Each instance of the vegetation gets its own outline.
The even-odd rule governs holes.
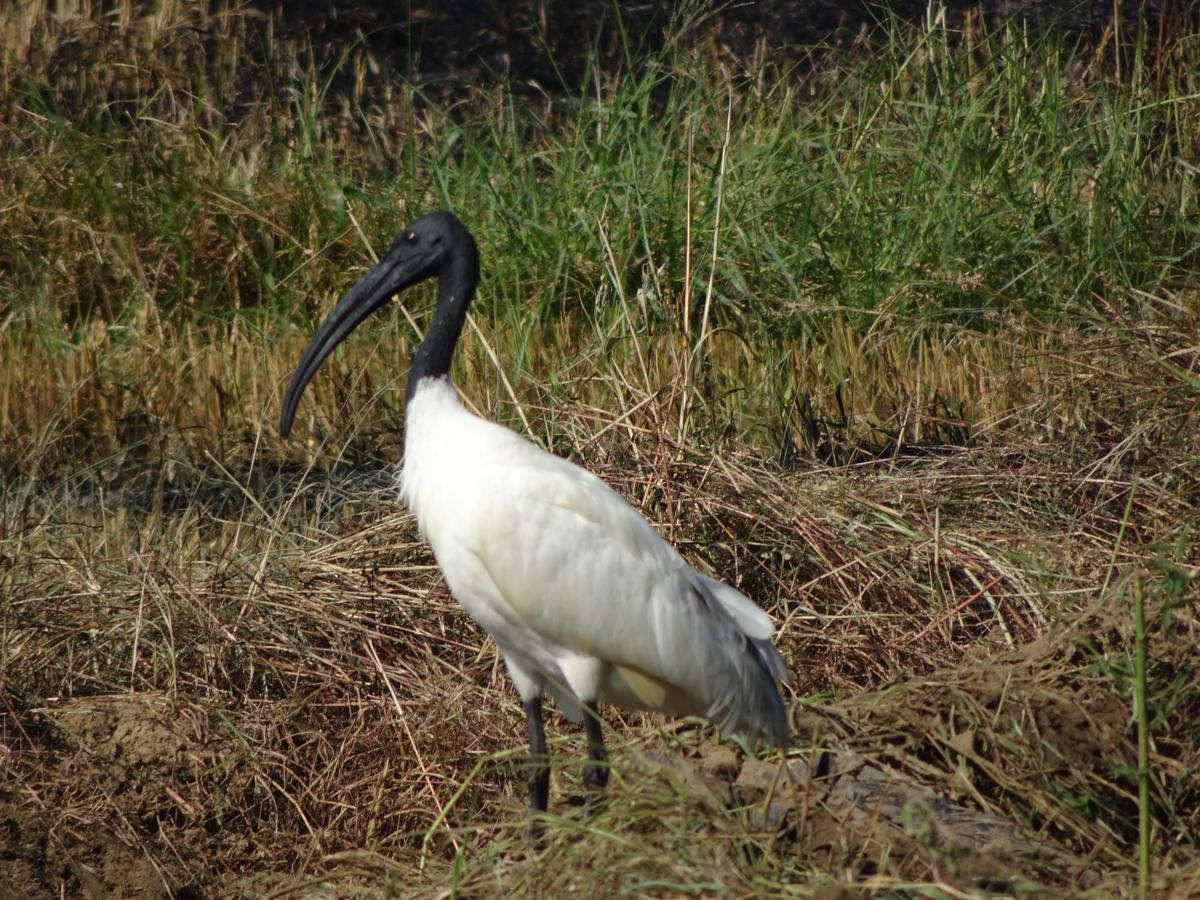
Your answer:
[[[1198,872],[1200,690],[1196,658],[1200,441],[1200,235],[1195,162],[1200,156],[1200,43],[1185,32],[1110,34],[1097,47],[969,19],[816,50],[800,63],[726,58],[711,48],[705,19],[682,22],[665,51],[589,77],[587,90],[532,100],[503,82],[443,93],[381,72],[366,43],[345,47],[333,69],[243,7],[123,1],[106,12],[20,4],[0,15],[0,726],[1,891],[79,892],[128,884],[221,896],[325,889],[338,894],[768,894],[845,883],[929,894],[1078,888],[1121,893],[1136,884],[1185,891]],[[857,753],[957,804],[1013,822],[1064,854],[1052,865],[993,847],[963,849],[928,829],[865,826],[800,805],[779,828],[729,783],[706,728],[636,716],[616,720],[615,781],[605,808],[590,820],[567,804],[534,863],[526,865],[520,709],[491,647],[454,602],[387,483],[402,443],[402,379],[431,295],[416,289],[350,340],[306,392],[296,439],[283,443],[274,428],[284,383],[316,323],[408,219],[437,206],[453,207],[480,238],[485,277],[454,378],[479,411],[596,470],[649,516],[690,560],[741,587],[774,615],[795,677],[796,759],[828,746]],[[555,773],[555,795],[578,793],[579,765]],[[563,748],[584,755],[580,736],[552,722]]]

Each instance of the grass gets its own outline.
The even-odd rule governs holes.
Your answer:
[[[456,208],[481,240],[485,282],[456,364],[455,380],[478,409],[597,471],[630,498],[697,565],[744,589],[774,616],[795,675],[796,756],[833,740],[961,803],[1025,826],[1089,865],[1096,891],[1125,891],[1148,859],[1150,890],[1186,889],[1196,878],[1196,518],[1200,497],[1196,168],[1200,88],[1194,35],[1141,36],[1130,57],[1012,28],[893,27],[881,44],[820,48],[797,67],[712,56],[698,20],[660,54],[589,74],[586,89],[534,102],[502,82],[442,94],[375,72],[365,44],[340,49],[333,67],[245,10],[164,2],[148,17],[131,4],[55,17],[31,3],[0,18],[0,355],[0,675],[3,679],[3,814],[31,839],[5,848],[45,891],[80,890],[82,865],[210,894],[250,894],[329,882],[338,893],[769,893],[848,883],[907,891],[976,890],[998,883],[1072,889],[1062,868],[952,851],[932,837],[810,817],[778,832],[698,788],[688,766],[707,773],[699,726],[618,717],[615,783],[601,815],[585,821],[567,806],[538,864],[525,865],[520,712],[493,651],[450,596],[386,482],[401,445],[403,363],[419,338],[429,294],[416,290],[329,361],[306,394],[295,441],[274,432],[283,384],[318,320],[407,219],[438,205]],[[583,757],[580,736],[554,723],[558,758]],[[577,763],[555,772],[556,798],[579,794]],[[1145,601],[1146,625],[1134,628],[1133,596]]]
[[[824,420],[850,416],[853,435],[880,439],[880,429],[920,440],[930,417],[984,424],[1010,413],[1042,373],[1005,339],[1015,320],[1074,325],[1103,300],[1138,317],[1195,289],[1194,135],[1187,126],[1197,91],[1183,43],[1173,81],[1159,93],[1097,77],[1056,45],[1003,34],[954,53],[942,31],[891,42],[880,56],[831,52],[801,78],[724,69],[685,51],[648,61],[634,77],[598,78],[566,111],[531,109],[499,88],[446,112],[401,82],[390,104],[339,110],[316,74],[284,77],[304,61],[271,47],[259,73],[241,71],[256,48],[239,16],[215,19],[220,49],[202,40],[202,12],[179,6],[130,59],[117,41],[72,42],[69,18],[41,54],[65,68],[50,92],[35,60],[9,59],[6,235],[7,350],[30,354],[2,395],[37,399],[91,435],[95,460],[129,441],[113,434],[115,387],[90,385],[81,373],[95,371],[105,382],[150,384],[141,405],[209,448],[220,435],[256,428],[315,319],[402,221],[428,207],[449,204],[464,214],[483,242],[486,285],[475,314],[490,344],[501,347],[513,397],[482,350],[463,360],[460,377],[489,403],[520,401],[547,381],[601,408],[629,407],[631,389],[646,395],[686,373],[678,405],[704,408],[708,430],[733,428],[764,448],[783,450],[803,399]],[[356,360],[358,389],[319,424],[347,421],[342,438],[399,411],[368,402],[394,379],[415,335],[404,327],[386,355]],[[7,399],[0,408],[0,427],[12,448],[36,446],[44,424]],[[5,470],[28,469],[15,448],[3,457]],[[110,69],[123,73],[114,84],[94,82]]]

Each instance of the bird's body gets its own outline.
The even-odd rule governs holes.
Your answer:
[[[770,618],[741,593],[693,569],[631,506],[592,473],[548,453],[513,432],[467,412],[448,376],[450,360],[478,277],[478,254],[470,234],[452,214],[441,212],[417,220],[397,238],[387,256],[352,289],[320,328],[290,386],[280,428],[286,434],[303,388],[321,362],[353,327],[400,289],[435,274],[439,280],[437,315],[410,367],[401,493],[429,544],[453,594],[499,646],[527,713],[534,766],[530,781],[534,808],[545,810],[549,783],[540,698],[548,690],[571,720],[585,719],[592,763],[584,773],[590,787],[602,786],[606,774],[597,703],[707,717],[728,730],[786,745],[788,726],[776,683],[786,680],[786,667],[771,642]]]
[[[777,725],[755,700],[759,692],[775,692],[771,675],[782,677],[784,667],[768,641],[773,627],[768,617],[743,595],[693,570],[631,506],[592,473],[544,451],[509,430],[468,413],[448,379],[429,379],[415,391],[408,409],[401,493],[428,541],[454,595],[497,642],[523,700],[549,690],[569,718],[579,721],[582,703],[604,702],[628,709],[655,709],[678,715],[708,715],[730,730],[751,735]]]

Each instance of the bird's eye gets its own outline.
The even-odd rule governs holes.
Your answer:
[[[404,234],[404,239],[407,243],[411,244],[415,244],[419,241],[419,236],[417,232],[413,231],[409,231]]]

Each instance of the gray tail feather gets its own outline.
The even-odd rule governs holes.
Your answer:
[[[786,748],[790,741],[787,711],[778,688],[778,683],[789,683],[789,676],[783,659],[768,640],[749,637],[739,631],[745,645],[732,654],[732,683],[720,692],[707,714],[723,731],[742,735],[753,749],[762,737],[780,748]]]
[[[703,580],[691,586],[701,606],[712,617],[709,621],[717,627],[719,637],[716,644],[719,661],[716,665],[723,673],[715,698],[707,710],[706,716],[726,732],[743,735],[752,748],[762,735],[778,747],[785,748],[789,745],[788,714],[777,685],[791,683],[786,664],[768,637],[756,638],[748,634],[724,605],[707,590]]]

